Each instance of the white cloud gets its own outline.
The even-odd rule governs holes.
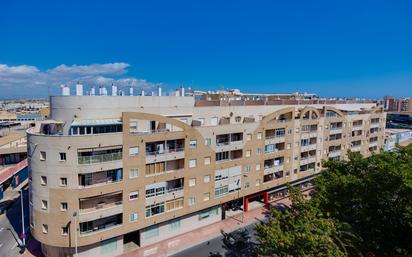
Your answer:
[[[117,63],[94,64],[88,65],[72,65],[70,66],[63,64],[48,70],[42,71],[36,67],[28,65],[12,66],[5,64],[0,64],[0,90],[7,94],[7,89],[15,91],[24,90],[31,90],[42,89],[50,87],[54,91],[58,89],[61,84],[73,85],[79,81],[87,87],[104,85],[108,86],[114,83],[119,87],[132,86],[144,89],[153,89],[160,84],[147,81],[143,79],[132,77],[122,77],[127,73],[127,69],[130,65],[126,63],[119,62]]]
[[[68,66],[64,64],[58,66],[48,71],[48,73],[52,74],[71,75],[83,76],[92,75],[100,75],[107,74],[111,75],[116,74],[123,74],[127,72],[126,68],[130,66],[129,64],[125,63],[108,63],[106,64],[102,64],[80,65],[76,65]]]

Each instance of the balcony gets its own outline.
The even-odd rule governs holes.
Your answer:
[[[123,175],[123,169],[115,169],[113,170],[109,170],[97,172],[83,174],[79,174],[79,187],[82,188],[86,188],[96,186],[100,186],[108,184],[116,183],[122,181]]]
[[[237,160],[242,158],[243,156],[243,151],[241,150],[231,150],[233,151],[228,151],[218,152],[214,155],[216,155],[216,163],[221,163],[221,162]]]
[[[284,158],[282,157],[273,159],[265,160],[264,163],[264,175],[276,172],[283,170],[283,166]]]
[[[96,196],[87,198],[79,199],[79,221],[82,222],[90,221],[119,214],[123,212],[122,198],[122,194],[123,193],[119,192],[114,193]]]
[[[308,156],[306,157],[301,158],[303,157],[301,157],[300,161],[300,165],[309,164],[307,163],[312,163],[316,162],[316,156]]]
[[[181,159],[171,160],[170,161],[158,162],[150,163],[146,164],[146,168],[145,173],[146,176],[152,176],[159,175],[172,172],[176,172],[184,169],[184,164],[185,160],[186,159],[182,158]]]
[[[301,152],[303,152],[315,150],[317,149],[317,145],[315,142],[314,144],[310,144],[305,146],[301,146]]]
[[[271,144],[265,145],[265,153],[268,154],[277,153],[282,151],[285,150],[285,143],[278,143],[276,144]]]
[[[175,199],[184,197],[184,178],[180,178],[165,182],[161,182],[156,184],[146,185],[146,205],[151,205],[156,203],[169,201]]]
[[[356,146],[351,146],[351,151],[354,152],[360,152],[361,150],[361,145],[354,145]]]
[[[79,224],[79,228],[80,236],[85,236],[92,235],[96,233],[120,226],[122,223],[122,213],[107,217],[89,221],[81,222]]]
[[[329,152],[328,156],[329,158],[333,158],[341,155],[341,151],[339,150],[336,150]]]
[[[275,129],[265,130],[265,143],[266,145],[271,144],[281,143],[285,142],[285,128],[277,128],[279,129]]]
[[[118,161],[118,160],[122,160],[122,148],[118,148],[116,149],[92,151],[90,151],[78,152],[78,164],[81,165],[87,165],[100,163]]]
[[[342,128],[331,128],[330,130],[330,134],[341,134],[342,132]]]
[[[379,122],[377,123],[372,123],[370,124],[370,128],[379,128],[380,127],[380,123]]]
[[[243,133],[233,133],[231,134],[227,134],[217,135],[216,138],[216,151],[220,152],[221,151],[227,151],[241,149],[243,146]]]
[[[185,149],[183,148],[177,148],[173,149],[166,149],[160,152],[158,151],[146,152],[146,163],[162,162],[175,160],[184,158],[185,156]]]
[[[371,142],[369,143],[369,147],[373,147],[378,146],[378,141],[373,141],[375,142]]]

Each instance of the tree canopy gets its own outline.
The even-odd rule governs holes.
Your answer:
[[[306,200],[298,189],[289,187],[290,195],[292,202],[292,207],[283,213],[275,208],[271,208],[271,214],[268,223],[260,224],[256,226],[257,235],[260,245],[258,251],[258,256],[346,256],[344,250],[343,252],[334,237],[337,235],[337,227],[333,219],[323,217],[319,210],[312,205]]]
[[[290,196],[293,203],[290,209],[282,213],[278,210],[272,208],[268,223],[257,225],[256,230],[260,245],[258,253],[261,256],[357,256],[371,252],[376,256],[383,256],[406,255],[412,253],[412,145],[392,152],[384,152],[364,158],[359,154],[349,153],[347,160],[335,161],[328,161],[323,164],[325,168],[314,181],[314,188],[310,202],[304,199],[298,190],[290,187]]]
[[[360,154],[349,153],[349,159],[344,161],[329,161],[324,164],[326,168],[315,180],[315,188],[313,198],[313,203],[321,212],[338,221],[350,224],[354,232],[363,239],[362,249],[363,253],[372,252],[377,256],[389,256],[412,253],[412,146],[400,148],[393,152],[384,152],[364,159]]]

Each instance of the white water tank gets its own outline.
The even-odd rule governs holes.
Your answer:
[[[62,91],[62,96],[70,96],[70,88],[66,85],[61,85]]]
[[[132,96],[133,96],[133,88],[134,87],[130,86],[129,91],[129,95]]]
[[[91,89],[90,94],[91,96],[95,96],[96,93],[94,85]]]
[[[112,85],[112,96],[117,96],[117,85],[116,87],[113,83]]]
[[[82,96],[83,94],[83,85],[79,83],[77,83],[76,86],[76,96]]]
[[[158,90],[158,96],[162,96],[162,89],[159,85]]]

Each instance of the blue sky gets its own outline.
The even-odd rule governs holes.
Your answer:
[[[317,93],[322,96],[353,96],[373,98],[389,94],[397,96],[412,96],[412,1],[221,1],[0,1],[0,98],[14,97],[43,96],[50,92],[54,95],[62,83],[72,84],[78,80],[88,85],[117,83],[121,86],[131,84],[137,87],[150,88],[160,84],[169,89],[183,85],[197,89],[238,88],[247,92],[278,93],[305,91]]]

